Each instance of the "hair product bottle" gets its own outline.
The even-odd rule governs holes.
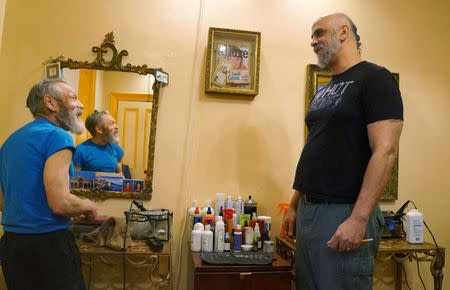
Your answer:
[[[237,227],[236,228],[234,234],[234,252],[240,252],[242,247],[242,236],[241,227],[239,224],[235,226]]]
[[[416,209],[411,209],[406,215],[406,238],[407,242],[414,244],[419,244],[423,243],[424,240],[423,235],[423,215]]]
[[[201,246],[202,251],[207,252],[212,252],[213,248],[213,234],[211,230],[210,231],[210,226],[209,224],[205,226],[205,231],[203,231],[202,236],[202,248]]]
[[[225,230],[224,223],[221,216],[217,216],[217,219],[215,227],[215,232],[214,251],[217,252],[223,252],[224,250],[224,236]]]

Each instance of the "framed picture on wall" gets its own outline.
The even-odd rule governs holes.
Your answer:
[[[305,118],[308,111],[309,106],[315,94],[319,91],[329,83],[331,79],[331,72],[326,69],[322,69],[318,66],[310,63],[307,67],[307,78],[305,98]],[[398,181],[399,159],[398,154],[391,172],[390,177],[380,201],[392,201],[398,199]],[[399,83],[399,73],[391,73],[398,85]],[[308,131],[306,124],[304,130],[305,134],[304,139],[306,143]]]
[[[61,78],[61,74],[60,63],[58,62],[54,63],[52,63],[45,66],[46,72],[46,79],[57,78]]]
[[[206,64],[205,93],[233,94],[255,96],[258,94],[259,86],[259,64],[260,54],[261,32],[255,32],[217,28],[209,28],[207,60]]]

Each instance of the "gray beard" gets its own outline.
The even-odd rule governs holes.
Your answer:
[[[67,110],[63,112],[62,112],[56,117],[60,124],[61,124],[61,128],[65,130],[73,133],[78,135],[83,133],[84,131],[84,124],[78,117],[78,115],[82,114],[83,110],[81,109],[74,109],[73,111],[69,111]]]
[[[323,55],[317,55],[318,64],[320,68],[324,68],[328,67],[330,59],[331,59],[332,55],[336,54],[340,47],[340,44],[338,39],[337,38],[337,33],[333,32],[331,39],[328,45],[322,44],[318,44],[313,48],[316,49],[322,48],[324,52],[323,51]]]
[[[105,136],[107,142],[110,143],[118,144],[120,141],[120,139],[118,135],[117,134],[118,131],[116,130],[115,130],[108,132]]]

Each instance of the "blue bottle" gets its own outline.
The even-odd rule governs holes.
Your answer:
[[[237,224],[236,227],[234,234],[234,246],[233,248],[234,252],[240,252],[242,247],[242,235],[241,228],[240,224]]]

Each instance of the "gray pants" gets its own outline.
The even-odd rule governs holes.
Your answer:
[[[378,204],[370,219],[363,239],[373,239],[373,241],[361,243],[357,250],[349,252],[338,252],[327,246],[327,241],[329,241],[341,223],[345,221],[351,214],[354,204],[330,204],[326,203],[316,204],[305,204],[301,197],[297,213],[296,236],[296,290],[321,290],[340,289],[344,290],[367,289],[372,289],[374,266],[374,261],[381,239],[384,220]]]

